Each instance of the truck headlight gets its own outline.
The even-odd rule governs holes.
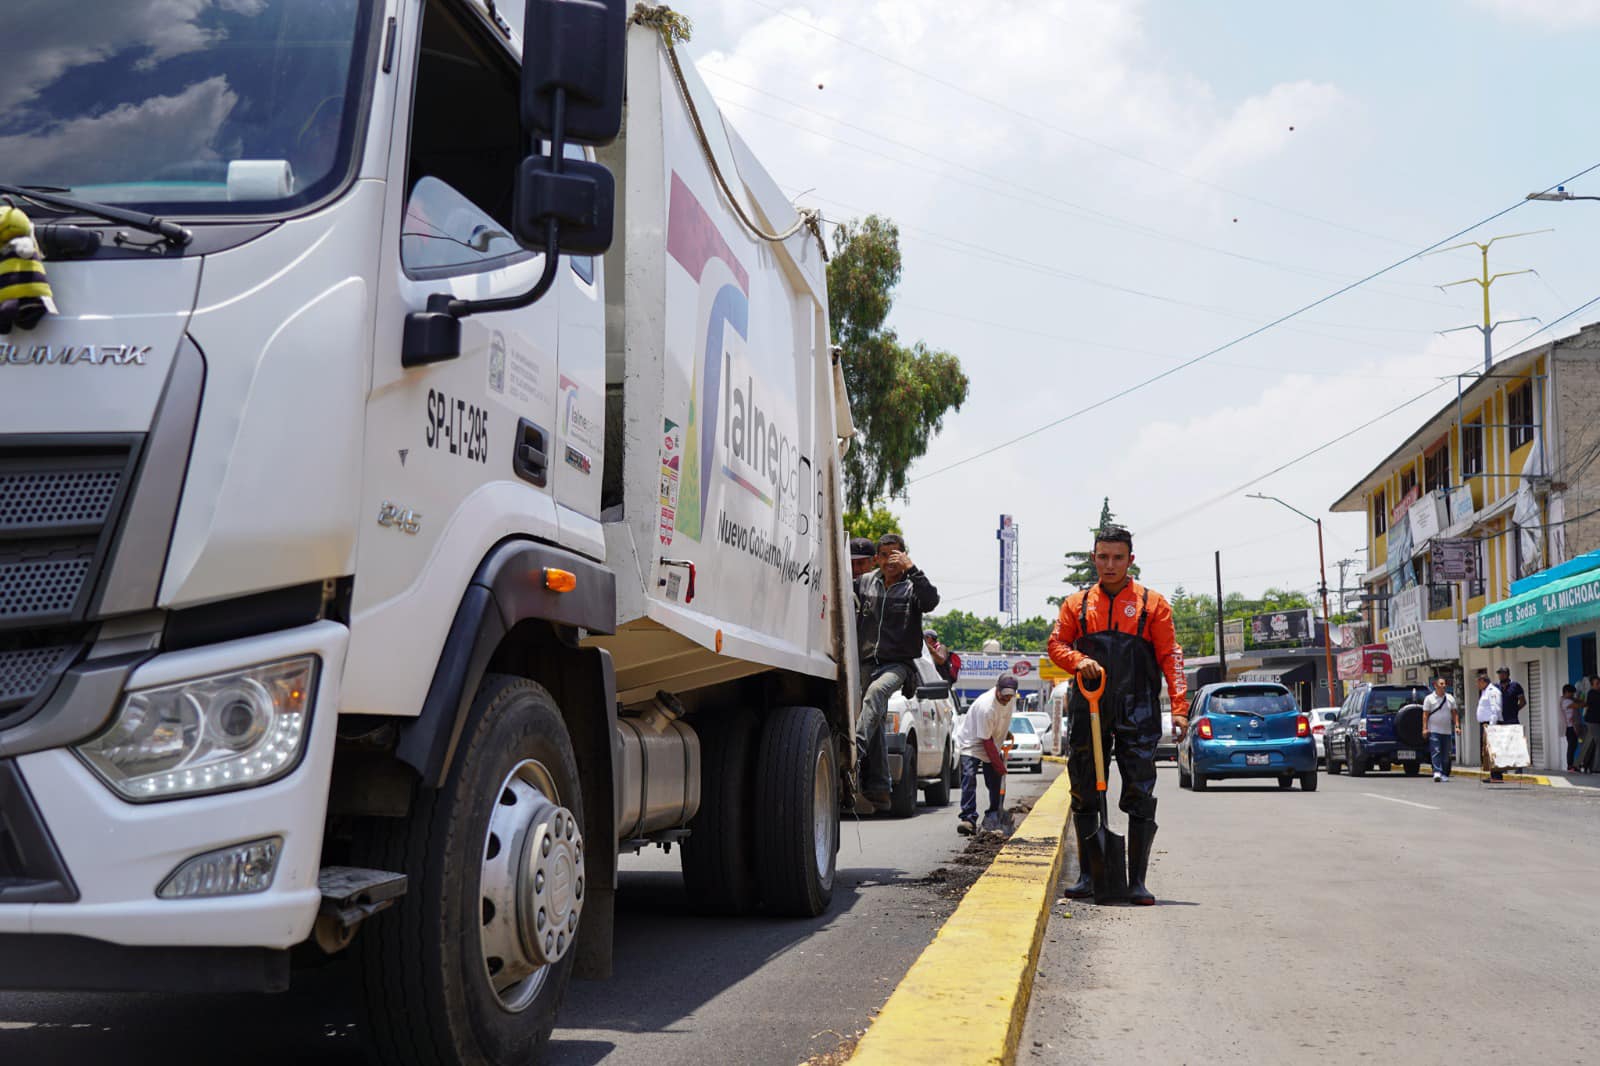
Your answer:
[[[128,693],[107,730],[75,749],[111,788],[128,800],[148,801],[247,788],[271,782],[290,772],[298,764],[309,718],[318,657],[310,655],[274,663]]]

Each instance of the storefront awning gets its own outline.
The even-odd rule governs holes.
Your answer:
[[[1525,592],[1485,608],[1477,614],[1478,646],[1559,647],[1559,629],[1563,626],[1574,625],[1600,619],[1600,568],[1573,575]]]

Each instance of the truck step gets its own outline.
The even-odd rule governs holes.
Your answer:
[[[341,866],[330,866],[320,869],[318,883],[322,898],[321,913],[344,926],[354,926],[364,919],[386,908],[407,891],[407,875],[389,871]]]

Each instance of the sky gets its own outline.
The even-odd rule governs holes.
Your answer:
[[[1482,366],[1479,332],[1440,332],[1482,322],[1479,286],[1437,287],[1479,274],[1477,250],[1440,251],[1333,294],[1432,245],[1554,228],[1494,245],[1490,271],[1537,270],[1493,283],[1494,318],[1536,317],[1494,331],[1496,358],[1600,319],[1600,303],[1555,323],[1600,293],[1600,203],[1523,203],[1524,197],[1600,164],[1591,67],[1600,35],[1600,0],[1417,0],[1306,6],[1273,0],[945,0],[937,5],[900,0],[680,0],[695,29],[687,49],[724,111],[789,196],[837,221],[878,213],[899,225],[904,269],[889,324],[901,338],[956,353],[972,383],[967,401],[912,469],[906,497],[888,502],[947,608],[997,614],[998,515],[1009,512],[1020,526],[1022,616],[1054,612],[1045,599],[1064,592],[1062,553],[1086,549],[1104,497],[1133,535],[1144,582],[1161,591],[1214,589],[1213,552],[1221,550],[1224,590],[1253,596],[1270,586],[1314,591],[1318,581],[1316,527],[1283,506],[1244,494],[1269,493],[1324,522],[1331,585],[1344,558],[1352,586],[1365,568],[1363,518],[1326,509],[1455,395],[1459,375]],[[1571,192],[1600,196],[1599,170],[1573,181]],[[1276,474],[1274,469],[1332,440],[1338,442]],[[1263,330],[1282,316],[1332,295],[1317,307]]]

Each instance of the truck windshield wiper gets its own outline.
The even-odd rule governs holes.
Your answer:
[[[170,245],[181,248],[187,246],[193,239],[193,233],[187,228],[150,214],[63,196],[49,186],[18,186],[0,183],[0,193],[35,201],[47,205],[90,215],[160,236]]]

